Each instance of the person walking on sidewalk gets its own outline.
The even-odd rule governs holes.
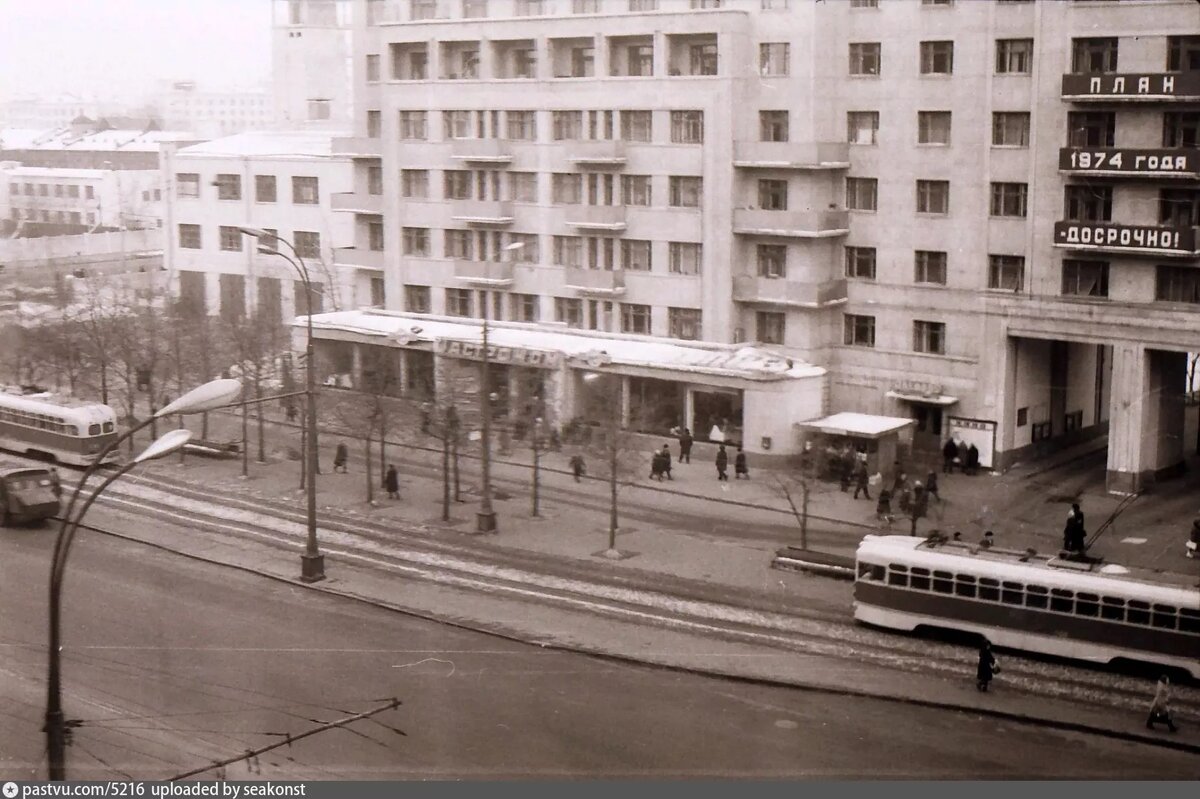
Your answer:
[[[869,489],[869,478],[867,466],[865,462],[859,462],[856,469],[855,476],[855,488],[853,498],[857,499],[861,490],[867,500],[871,500]]]
[[[747,457],[742,448],[739,444],[735,457],[735,479],[742,479],[743,477],[748,480],[749,476],[747,460]]]
[[[928,474],[925,486],[926,495],[936,498],[939,503],[942,501],[939,493],[938,480],[938,476],[936,470],[931,469]]]
[[[399,486],[398,473],[394,465],[389,465],[384,480],[384,486],[390,499],[399,499]]]
[[[954,469],[954,460],[960,457],[958,445],[952,437],[947,440],[942,450],[943,458],[943,473],[952,474]]]
[[[662,454],[661,450],[653,450],[651,456],[651,471],[648,479],[656,479],[661,483],[664,470]]]
[[[964,473],[970,475],[975,475],[979,466],[979,450],[972,442],[966,450],[966,455],[964,459]]]
[[[1064,531],[1063,548],[1069,552],[1082,552],[1085,546],[1086,534],[1084,523],[1084,515],[1078,503],[1073,503],[1068,515]]]
[[[679,446],[680,448],[679,462],[682,463],[686,462],[690,464],[690,455],[693,443],[693,437],[689,428],[684,427],[678,435]]]
[[[724,444],[720,444],[718,452],[715,461],[718,477],[718,481],[728,481],[726,470],[728,465],[728,456],[726,452]]]
[[[575,482],[581,482],[581,476],[585,474],[585,465],[583,457],[579,454],[575,454],[570,459],[569,463],[571,467]]]
[[[1177,731],[1169,706],[1170,698],[1170,682],[1168,676],[1164,675],[1159,678],[1145,727],[1152,730],[1157,723],[1165,723],[1172,734]]]
[[[339,470],[343,473],[347,473],[347,466],[349,454],[347,445],[343,442],[339,442],[336,448],[333,466],[335,474]]]
[[[671,462],[672,458],[668,443],[667,445],[665,442],[661,450],[661,458],[662,470],[668,480],[674,480],[671,474],[672,468]]]
[[[994,675],[1000,671],[999,665],[991,649],[990,641],[984,640],[978,653],[977,676],[977,691],[986,692]]]

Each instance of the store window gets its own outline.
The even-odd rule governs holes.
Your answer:
[[[717,443],[738,444],[742,442],[743,424],[743,399],[741,391],[724,391],[692,390],[693,416],[692,434],[698,440]]]
[[[629,382],[629,399],[630,415],[627,427],[637,432],[656,434],[661,434],[682,424],[686,405],[686,388],[682,383],[649,378],[630,377]]]

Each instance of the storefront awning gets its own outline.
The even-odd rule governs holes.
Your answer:
[[[888,390],[885,396],[907,402],[936,405],[941,406],[950,406],[958,403],[958,397],[941,394],[925,394],[918,392],[906,391]]]
[[[915,423],[912,419],[848,412],[842,412],[827,417],[798,423],[798,427],[805,430],[831,435],[849,436],[874,440],[900,431]]]

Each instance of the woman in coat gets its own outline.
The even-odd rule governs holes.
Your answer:
[[[388,497],[392,499],[399,499],[399,490],[398,473],[394,465],[389,465],[384,480],[384,486],[388,494]]]
[[[991,649],[990,642],[985,640],[979,650],[977,670],[977,689],[982,692],[986,692],[994,675],[999,669],[996,659]]]

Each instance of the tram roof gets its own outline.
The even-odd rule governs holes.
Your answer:
[[[0,391],[0,407],[47,415],[56,414],[75,421],[97,422],[108,421],[115,421],[115,414],[109,406],[98,403],[69,399],[46,393],[23,395],[16,394],[9,391]]]

